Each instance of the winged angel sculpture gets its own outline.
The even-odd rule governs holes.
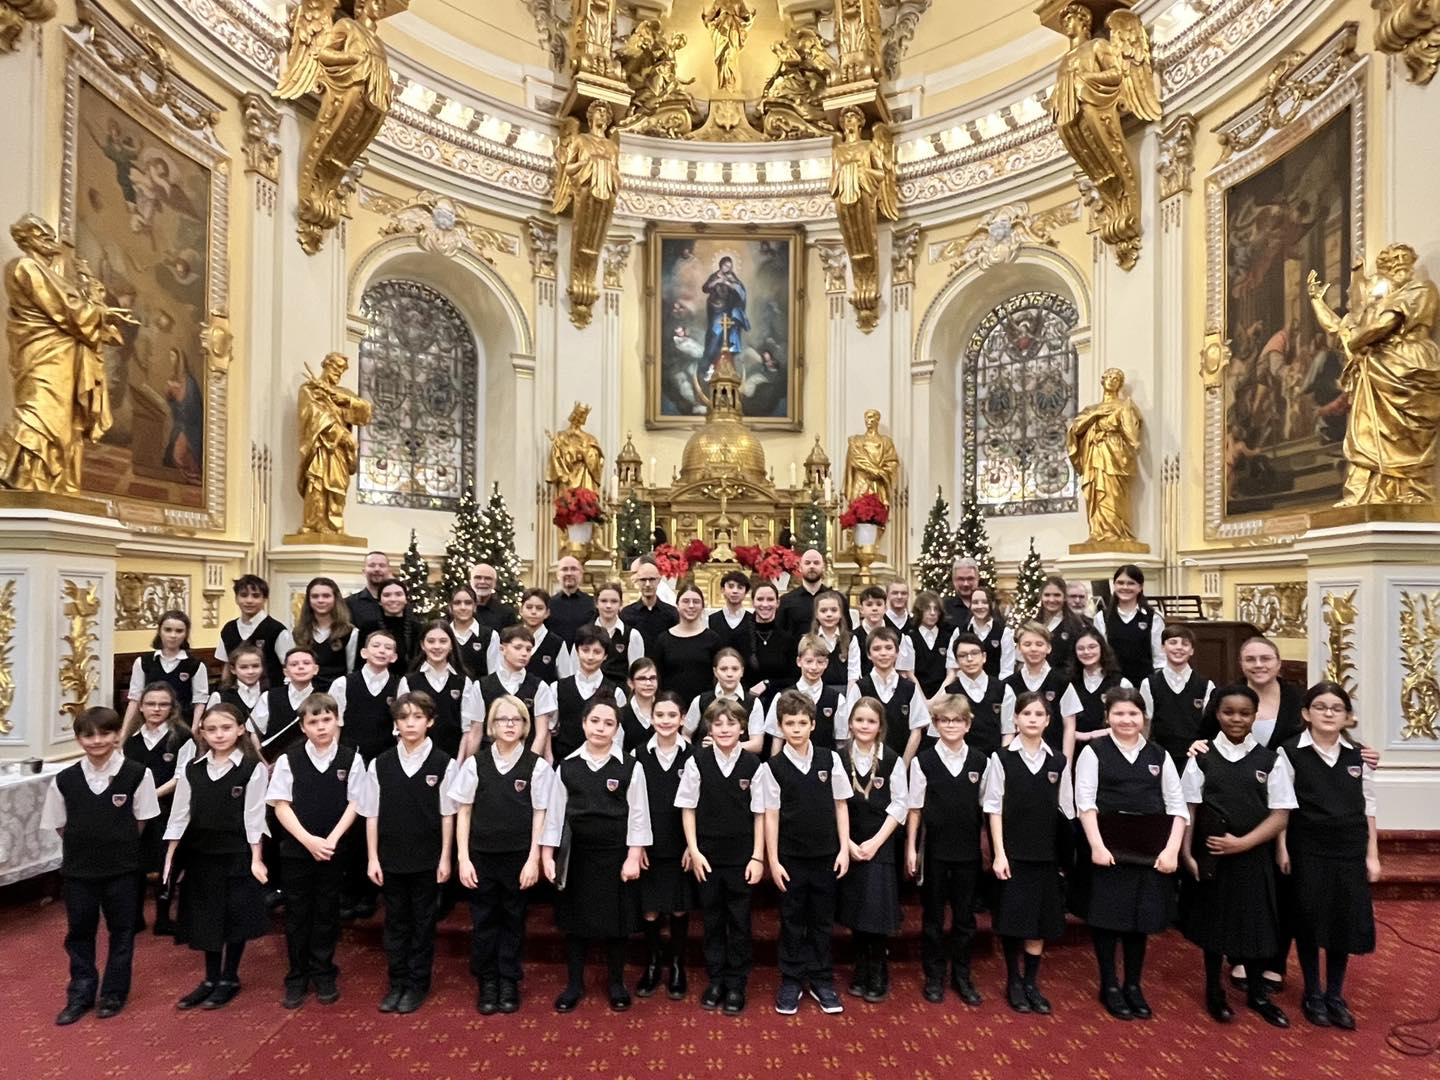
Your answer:
[[[878,219],[899,220],[899,196],[893,135],[885,123],[874,123],[869,140],[863,137],[865,115],[853,105],[841,113],[841,132],[833,137],[831,191],[850,263],[852,276],[851,302],[857,314],[857,325],[867,332],[876,324],[879,299],[878,258]]]
[[[386,51],[377,33],[378,20],[395,8],[406,6],[393,0],[304,0],[290,15],[291,42],[286,70],[273,95],[282,100],[296,100],[312,92],[320,94],[320,105],[300,168],[299,241],[306,253],[315,254],[320,249],[324,234],[337,224],[342,210],[341,182],[381,128],[392,101],[392,87]]]
[[[573,207],[573,229],[570,285],[568,291],[572,307],[572,320],[579,326],[587,325],[591,317],[591,307],[598,297],[595,272],[614,210],[620,182],[618,134],[613,126],[613,114],[606,102],[592,101],[586,112],[587,130],[581,131],[579,118],[569,117],[562,121],[560,138],[556,145],[552,212],[558,215]]]
[[[1093,12],[1078,2],[1065,7],[1060,21],[1071,46],[1060,64],[1050,110],[1061,139],[1082,172],[1094,183],[1100,201],[1096,212],[1101,238],[1115,249],[1117,261],[1123,269],[1131,269],[1138,258],[1141,232],[1138,209],[1138,180],[1122,128],[1122,113],[1129,113],[1146,122],[1159,120],[1162,114],[1147,34],[1137,15],[1127,9],[1112,10],[1105,22],[1109,37],[1093,37]]]

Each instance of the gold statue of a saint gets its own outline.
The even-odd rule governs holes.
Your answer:
[[[1366,278],[1359,263],[1360,278],[1351,310],[1341,317],[1324,300],[1329,288],[1312,269],[1307,280],[1307,292],[1320,327],[1337,337],[1345,355],[1340,382],[1351,403],[1342,451],[1349,466],[1340,506],[1434,503],[1436,494],[1433,478],[1440,432],[1440,349],[1433,337],[1440,306],[1440,292],[1433,283],[1414,277],[1417,252],[1407,244],[1391,244],[1375,258],[1375,275]]]
[[[568,288],[572,308],[571,319],[578,327],[588,325],[597,295],[596,271],[613,213],[620,182],[618,133],[613,126],[613,113],[609,105],[599,100],[591,102],[586,111],[588,131],[581,131],[578,118],[569,117],[562,121],[562,135],[556,146],[552,212],[558,215],[573,206],[570,282]]]
[[[38,216],[27,213],[11,226],[11,237],[22,253],[5,267],[5,283],[9,301],[7,332],[14,404],[0,452],[0,487],[33,492],[72,494],[79,491],[84,444],[97,441],[111,426],[112,418],[101,348],[122,342],[119,322],[135,323],[127,309],[108,304],[106,287],[78,259],[67,277],[60,243],[54,230]]]
[[[848,438],[844,478],[844,494],[847,502],[868,494],[875,494],[888,506],[893,506],[894,491],[898,480],[899,456],[893,440],[878,430],[882,413],[872,408],[864,413],[865,433]]]
[[[339,535],[344,534],[343,517],[350,478],[358,471],[358,441],[352,426],[362,426],[372,422],[373,405],[338,384],[348,367],[348,360],[342,353],[332,352],[324,357],[318,378],[306,368],[306,380],[300,389],[298,410],[299,424],[298,441],[301,453],[298,475],[298,489],[303,501],[303,516],[300,534]]]
[[[569,416],[567,429],[553,435],[545,480],[559,488],[583,488],[602,493],[603,453],[597,439],[583,429],[591,410],[589,406],[577,402]]]
[[[763,88],[759,108],[763,131],[770,138],[781,139],[810,137],[832,133],[834,129],[826,116],[822,99],[829,75],[836,67],[828,51],[826,41],[811,27],[797,27],[790,30],[784,38],[773,43],[771,49],[778,63]]]
[[[738,61],[756,14],[745,0],[710,0],[700,18],[711,35],[718,89],[723,92],[733,92],[739,88]]]
[[[685,89],[694,79],[681,79],[678,74],[676,56],[687,40],[683,33],[666,34],[658,18],[639,21],[616,55],[631,93],[631,111],[617,127],[622,130],[665,137],[681,137],[689,133],[697,116],[694,99]]]
[[[850,105],[841,114],[841,133],[833,137],[831,191],[851,268],[852,282],[851,300],[860,328],[868,332],[876,324],[879,303],[878,222],[880,217],[893,221],[899,218],[899,193],[894,141],[888,124],[876,122],[872,127],[872,139],[863,138],[865,115],[859,108]]]
[[[1072,422],[1067,433],[1066,450],[1080,480],[1092,544],[1136,544],[1137,540],[1132,523],[1131,489],[1137,472],[1143,422],[1139,409],[1128,394],[1122,394],[1126,376],[1119,368],[1108,368],[1101,375],[1102,400],[1081,411]]]

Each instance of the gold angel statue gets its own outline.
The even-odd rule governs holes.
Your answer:
[[[1138,177],[1123,134],[1122,113],[1129,113],[1145,121],[1160,120],[1162,113],[1146,31],[1135,13],[1120,7],[1105,19],[1109,38],[1092,36],[1093,16],[1089,7],[1074,2],[1062,10],[1062,26],[1071,46],[1060,64],[1051,103],[1052,116],[1061,139],[1082,173],[1093,183],[1100,202],[1096,212],[1101,238],[1115,249],[1118,264],[1128,271],[1138,260],[1140,237]]]
[[[784,38],[771,45],[778,64],[763,87],[759,108],[763,131],[768,137],[778,139],[811,137],[833,132],[821,99],[831,72],[835,70],[835,63],[829,53],[827,43],[813,28],[797,27],[791,29]]]
[[[1342,451],[1349,466],[1340,505],[1433,503],[1437,495],[1433,481],[1440,431],[1440,349],[1433,337],[1440,308],[1440,292],[1433,283],[1415,277],[1416,250],[1405,244],[1391,244],[1376,256],[1374,276],[1365,277],[1361,263],[1350,310],[1342,318],[1325,301],[1329,288],[1312,269],[1307,280],[1307,292],[1320,327],[1337,338],[1345,356],[1340,382],[1351,403]]]
[[[868,331],[875,325],[879,296],[878,263],[878,219],[897,220],[899,216],[899,199],[894,140],[887,124],[873,124],[871,139],[863,138],[865,116],[860,109],[850,106],[841,113],[841,133],[833,137],[831,193],[851,266],[852,278],[851,302],[861,328]]]
[[[1092,542],[1134,544],[1137,539],[1133,528],[1131,491],[1137,472],[1143,422],[1139,409],[1128,394],[1122,394],[1126,376],[1119,368],[1108,368],[1101,375],[1102,401],[1079,412],[1067,431],[1066,450],[1080,480]]]
[[[556,146],[552,213],[559,214],[573,207],[571,278],[568,290],[572,308],[572,320],[581,326],[589,324],[593,304],[598,297],[596,269],[613,213],[620,181],[618,132],[612,128],[613,114],[608,104],[593,100],[586,111],[588,130],[581,132],[578,119],[571,117],[562,122],[561,137]]]
[[[844,479],[844,495],[848,502],[867,494],[875,494],[888,506],[894,506],[894,495],[900,464],[897,450],[891,437],[879,431],[881,412],[872,408],[864,413],[865,433],[848,437]]]
[[[318,378],[306,368],[306,379],[300,390],[298,411],[300,459],[298,475],[298,489],[303,501],[301,534],[343,534],[343,515],[350,478],[356,474],[358,463],[358,439],[352,427],[369,424],[373,416],[372,404],[338,384],[348,367],[348,359],[341,353],[331,352],[323,360]]]
[[[683,88],[696,80],[678,78],[676,55],[688,42],[684,33],[665,34],[659,19],[650,18],[639,21],[616,55],[631,93],[631,111],[617,128],[644,134],[678,137],[690,133],[697,115],[693,97]]]
[[[756,14],[745,0],[710,0],[700,17],[711,35],[718,90],[728,92],[738,89],[738,61]]]
[[[569,416],[567,429],[554,435],[547,465],[546,480],[560,489],[571,488],[585,488],[602,493],[603,451],[593,435],[583,430],[591,410],[589,406],[577,402]]]
[[[61,247],[54,230],[42,219],[29,213],[11,225],[11,237],[21,253],[4,268],[9,305],[7,331],[14,406],[0,449],[0,487],[37,492],[72,494],[79,491],[84,444],[97,441],[110,428],[112,420],[102,348],[123,342],[119,323],[135,323],[127,309],[109,304],[107,288],[78,259],[67,277]]]
[[[392,87],[386,51],[377,33],[377,23],[395,0],[303,0],[291,15],[291,41],[286,70],[273,95],[282,100],[295,100],[313,92],[321,95],[319,110],[300,165],[299,241],[310,255],[319,251],[325,233],[337,225],[343,208],[342,181],[379,131],[391,105]]]

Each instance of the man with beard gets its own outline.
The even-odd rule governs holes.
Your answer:
[[[513,607],[500,601],[496,595],[497,573],[493,566],[483,563],[476,563],[469,568],[469,580],[478,600],[474,617],[480,625],[497,634],[502,630],[518,623],[517,613]]]
[[[379,601],[380,585],[394,576],[386,553],[377,550],[368,552],[365,558],[364,569],[365,586],[345,598],[352,623],[363,632],[367,629],[372,629],[382,624],[382,612]]]
[[[817,549],[809,548],[802,554],[799,567],[800,583],[781,599],[776,617],[782,630],[796,641],[810,632],[814,614],[814,604],[816,596],[827,588],[824,583],[826,568],[825,558]],[[853,631],[853,621],[846,605],[844,612],[847,624]]]
[[[597,609],[593,597],[580,589],[583,577],[583,568],[579,560],[572,556],[566,556],[559,561],[557,570],[561,588],[550,598],[550,614],[545,623],[547,629],[558,636],[567,645],[573,645],[575,633],[582,625],[593,622],[597,616]]]
[[[661,573],[653,557],[645,555],[636,559],[631,566],[632,580],[639,593],[639,598],[621,610],[620,619],[627,626],[639,631],[644,642],[646,655],[654,655],[656,643],[662,634],[679,622],[678,611],[674,606],[658,598],[657,591],[661,578]]]
[[[945,619],[952,627],[961,628],[966,626],[970,618],[969,599],[979,584],[978,564],[974,559],[962,558],[955,561],[952,568],[952,580],[953,594],[943,599],[942,604]]]

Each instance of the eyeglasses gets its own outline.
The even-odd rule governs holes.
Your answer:
[[[643,682],[658,681],[658,675],[654,673],[648,673],[646,674],[638,674],[632,677],[635,682]]]
[[[1308,711],[1325,715],[1344,715],[1348,711],[1343,704],[1325,704],[1315,703],[1308,706]]]
[[[957,651],[956,656],[959,659],[970,659],[977,658],[983,655],[981,651],[973,649]]]

